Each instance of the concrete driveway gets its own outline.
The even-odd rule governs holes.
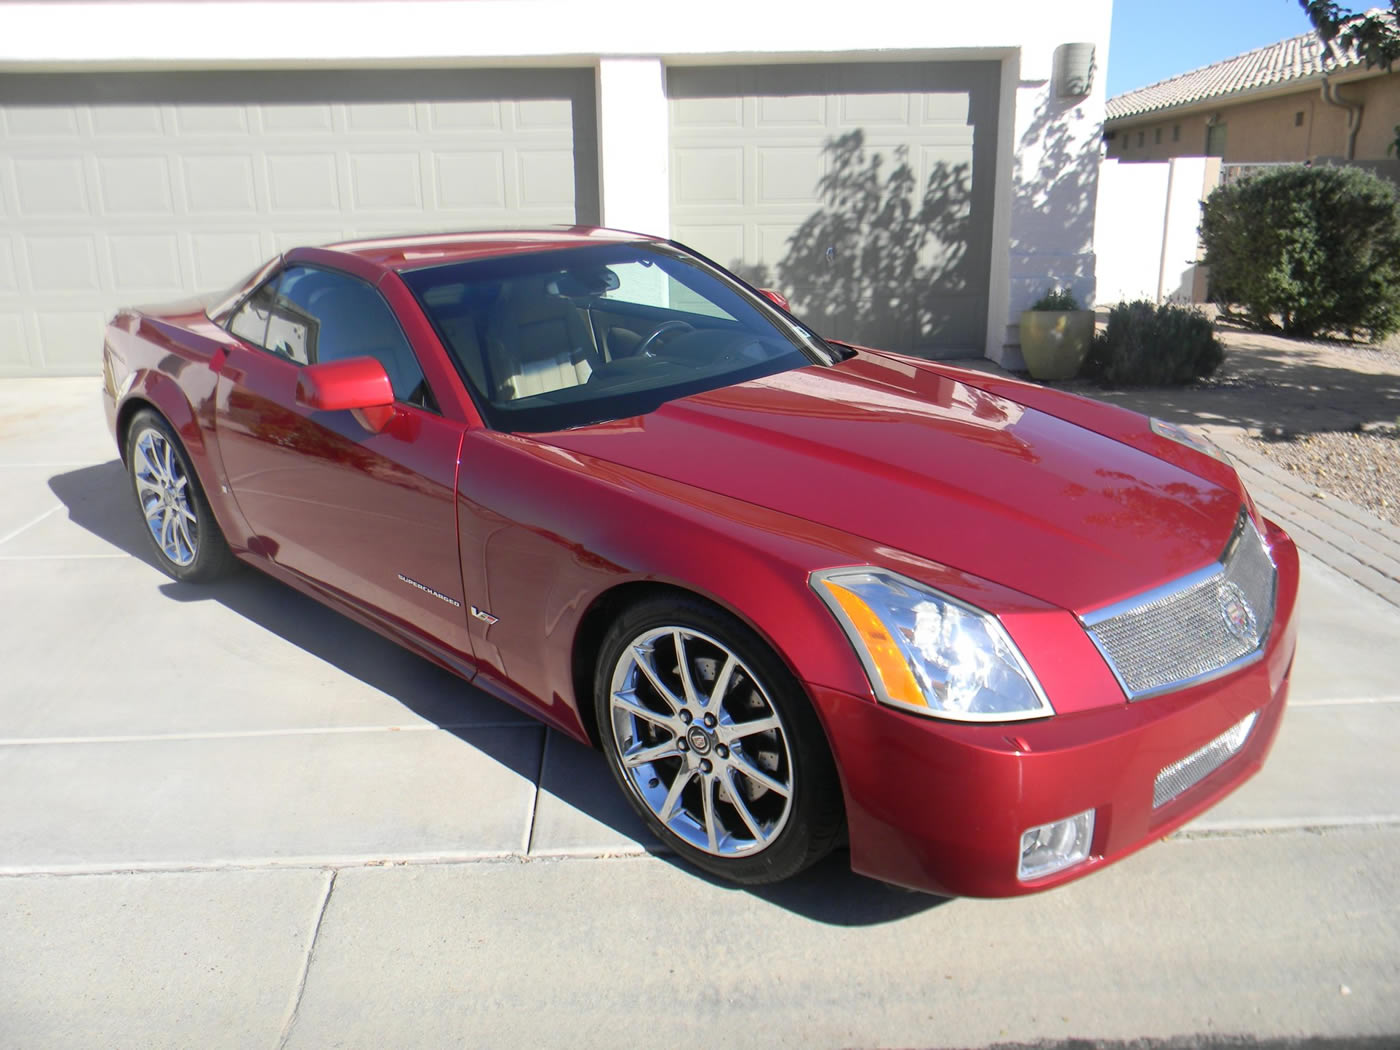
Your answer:
[[[1182,833],[1088,879],[1041,896],[1007,902],[941,901],[852,877],[839,855],[788,885],[751,892],[718,885],[656,852],[610,782],[602,759],[253,570],[208,589],[175,585],[150,564],[126,481],[103,425],[95,380],[0,380],[0,1047],[956,1046],[1189,1037],[1182,1047],[1233,1034],[1258,1038],[1329,1037],[1310,1046],[1393,1046],[1400,1037],[1400,658],[1400,609],[1305,553],[1301,637],[1292,704],[1269,767],[1242,790]]]

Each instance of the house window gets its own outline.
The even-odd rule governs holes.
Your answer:
[[[1137,134],[1137,145],[1140,147],[1144,145],[1145,139],[1145,132],[1140,130]]]
[[[1173,126],[1172,136],[1172,140],[1174,143],[1179,142],[1181,129],[1179,124]]]
[[[1295,127],[1299,127],[1303,126],[1305,117],[1304,111],[1297,111],[1295,114],[1295,118],[1294,123]]]
[[[1223,158],[1225,151],[1227,125],[1223,124],[1208,125],[1205,148],[1206,156]]]
[[[1154,134],[1154,145],[1160,145],[1162,141],[1162,128],[1156,128]]]

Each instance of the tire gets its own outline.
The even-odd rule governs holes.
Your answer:
[[[595,715],[608,765],[632,806],[661,841],[697,867],[734,883],[754,885],[786,879],[823,858],[837,842],[844,823],[837,773],[819,721],[800,685],[773,651],[739,620],[699,599],[678,595],[651,598],[630,607],[614,622],[603,640],[594,678]]]
[[[137,503],[147,526],[145,532],[159,568],[180,582],[207,583],[226,575],[236,562],[209,506],[208,501],[183,446],[166,420],[153,410],[143,409],[134,416],[127,431],[126,458],[128,472]]]

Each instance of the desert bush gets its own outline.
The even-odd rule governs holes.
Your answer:
[[[1400,196],[1390,182],[1359,168],[1286,166],[1218,188],[1204,204],[1201,233],[1210,270],[1211,299],[1222,304],[1239,304],[1256,327],[1272,328],[1277,315],[1286,334],[1307,337],[1330,332],[1363,333],[1377,341],[1400,328]]]
[[[1149,301],[1141,300],[1112,307],[1106,329],[1096,335],[1082,372],[1109,385],[1181,385],[1212,374],[1223,360],[1223,349],[1209,320],[1197,310],[1168,304],[1159,306]]]
[[[1052,286],[1037,300],[1028,308],[1033,311],[1077,311],[1081,308],[1071,289]]]

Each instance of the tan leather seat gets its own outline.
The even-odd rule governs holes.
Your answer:
[[[506,401],[581,385],[589,380],[598,356],[586,317],[567,298],[547,292],[548,277],[523,278],[507,282],[491,312],[486,328],[486,350],[495,399]]]

